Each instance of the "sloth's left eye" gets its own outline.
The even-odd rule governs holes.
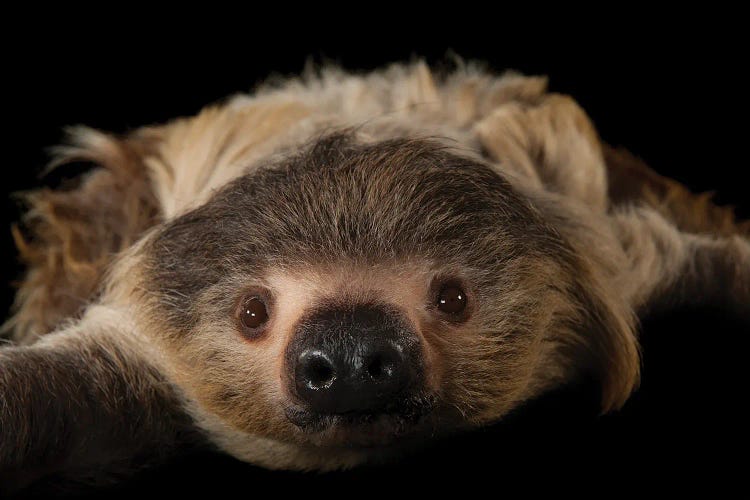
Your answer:
[[[438,299],[437,308],[441,311],[447,314],[457,314],[462,312],[466,308],[467,302],[467,298],[465,293],[460,287],[450,285],[442,288],[439,294]]]

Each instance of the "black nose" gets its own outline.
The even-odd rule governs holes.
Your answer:
[[[327,311],[304,323],[297,333],[298,344],[293,351],[294,388],[297,395],[312,411],[325,414],[363,413],[373,413],[384,409],[416,385],[420,369],[420,355],[416,336],[396,312],[369,307],[361,307],[350,310],[339,310]]]

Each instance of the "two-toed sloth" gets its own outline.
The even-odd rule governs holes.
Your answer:
[[[732,213],[654,173],[636,158],[602,144],[584,111],[569,97],[547,92],[545,78],[492,74],[468,65],[439,76],[419,62],[358,76],[330,69],[210,106],[196,116],[115,136],[80,127],[72,130],[69,143],[57,150],[56,164],[82,160],[98,165],[71,190],[38,190],[29,196],[30,209],[15,239],[28,268],[6,329],[14,343],[0,349],[0,474],[21,483],[50,474],[86,477],[152,462],[188,442],[211,444],[242,460],[272,468],[326,470],[386,459],[430,438],[494,422],[530,398],[585,374],[599,380],[603,411],[621,407],[639,381],[638,314],[683,303],[717,303],[750,318],[750,225],[735,222]]]

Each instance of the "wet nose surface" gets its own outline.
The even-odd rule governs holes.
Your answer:
[[[318,348],[312,348],[302,351],[297,363],[296,382],[297,394],[317,412],[337,414],[353,412],[375,411],[387,405],[390,400],[409,384],[408,376],[409,370],[401,350],[397,346],[387,342],[374,342],[367,340],[353,353],[343,349],[336,351],[325,351]]]
[[[306,404],[311,411],[324,414],[373,413],[385,408],[408,388],[416,384],[419,371],[419,350],[415,348],[416,336],[389,312],[365,308],[351,311],[334,311],[323,314],[315,321],[307,323],[302,331],[298,332],[302,339],[292,359],[294,374],[293,378],[294,390],[299,399]]]

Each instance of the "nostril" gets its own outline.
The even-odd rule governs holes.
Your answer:
[[[329,366],[321,362],[315,362],[309,370],[308,385],[315,388],[321,388],[330,386],[334,378],[334,370]]]
[[[386,358],[385,356],[379,355],[372,358],[367,365],[367,372],[373,381],[379,381],[387,379],[393,375],[394,367],[394,363]]]
[[[372,379],[376,379],[380,378],[383,370],[382,360],[378,357],[371,361],[367,368],[368,373]]]
[[[330,387],[336,378],[336,374],[331,363],[326,357],[319,353],[314,353],[306,357],[302,364],[302,376],[305,386],[313,390],[326,389]]]

